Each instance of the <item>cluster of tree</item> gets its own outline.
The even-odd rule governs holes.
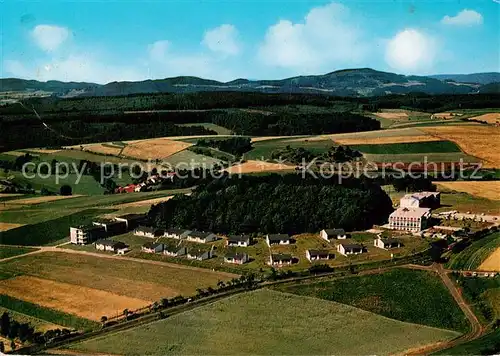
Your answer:
[[[24,164],[32,161],[34,157],[30,154],[28,153],[24,153],[26,154],[17,157],[13,160],[0,160],[0,166],[4,171],[6,173],[10,170],[18,171],[22,170],[22,168]]]
[[[432,179],[429,177],[412,177],[408,175],[404,175],[403,177],[394,177],[390,180],[396,191],[400,192],[403,191],[411,192],[428,191],[436,191],[436,185],[432,183]]]
[[[210,147],[215,148],[222,151],[227,152],[236,156],[239,157],[252,149],[252,145],[250,137],[232,137],[227,139],[202,139],[198,140],[196,146],[206,147]]]
[[[271,158],[277,160],[284,160],[292,163],[299,164],[305,162],[310,162],[316,159],[317,163],[322,163],[326,162],[333,163],[342,163],[352,161],[359,157],[363,156],[359,151],[353,150],[348,146],[332,146],[327,152],[317,155],[313,152],[302,147],[295,148],[288,145],[283,149],[278,149],[272,152]]]
[[[385,192],[377,185],[369,181],[352,178],[343,180],[339,185],[337,177],[326,179],[296,174],[280,175],[273,174],[265,176],[243,176],[238,178],[225,175],[220,178],[210,180],[196,189],[191,196],[177,196],[167,202],[153,206],[149,213],[150,221],[163,228],[172,227],[190,228],[221,233],[247,233],[251,232],[272,233],[291,233],[316,232],[324,228],[332,228],[341,227],[350,230],[366,229],[373,225],[385,222],[392,209],[392,202]]]

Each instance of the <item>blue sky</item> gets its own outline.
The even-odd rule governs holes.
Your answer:
[[[180,75],[191,75],[226,81],[241,77],[255,79],[277,79],[296,75],[321,74],[340,69],[362,67],[407,74],[468,73],[500,70],[500,0],[415,0],[411,1],[383,0],[378,1],[358,0],[329,1],[277,0],[200,1],[188,0],[166,1],[17,1],[5,0],[0,6],[2,33],[1,77],[16,77],[41,80],[88,81],[103,83],[118,80],[133,80],[154,79]]]

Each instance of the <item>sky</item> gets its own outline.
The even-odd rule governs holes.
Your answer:
[[[257,79],[277,79],[300,75],[323,74],[341,69],[366,67],[395,73],[421,75],[434,74],[459,74],[500,71],[500,0],[353,0],[329,1],[281,0],[219,0],[121,1],[117,0],[85,1],[28,1],[4,0],[0,3],[1,53],[1,78],[15,77],[27,79],[95,82],[132,81],[187,75],[226,81],[238,78]]]

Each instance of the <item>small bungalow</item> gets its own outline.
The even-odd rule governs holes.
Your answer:
[[[339,244],[337,247],[337,251],[343,255],[345,255],[343,256],[355,254],[353,255],[361,254],[367,252],[365,247],[363,245],[355,244]]]
[[[320,233],[320,237],[327,241],[329,241],[335,239],[346,239],[347,235],[344,229],[322,229]]]
[[[169,228],[170,229],[166,229],[164,233],[164,237],[178,239],[184,239],[190,231],[185,229]]]
[[[251,240],[250,236],[246,235],[231,235],[227,238],[226,242],[226,246],[236,246],[247,247],[251,244]]]
[[[190,249],[188,249],[186,256],[188,259],[201,261],[212,258],[213,256],[212,249],[208,250]]]
[[[118,252],[118,250],[128,250],[128,246],[124,243],[119,241],[115,241],[106,239],[104,239],[96,241],[94,245],[97,250],[105,251]]]
[[[378,237],[378,238],[374,240],[374,245],[375,247],[388,250],[388,249],[399,248],[403,246],[403,245],[400,241],[396,239],[386,238],[384,239],[380,237]]]
[[[156,243],[151,242],[144,244],[141,249],[143,251],[141,252],[152,253],[162,253],[164,248],[164,245],[161,243]]]
[[[332,253],[331,253],[327,250],[306,250],[306,258],[311,262],[321,260],[329,260],[334,258],[336,256]]]
[[[266,242],[269,246],[278,244],[281,245],[287,245],[291,243],[290,235],[286,234],[269,234],[267,235],[266,236]]]
[[[182,247],[171,245],[164,245],[163,254],[172,257],[176,257],[185,256],[187,253],[187,249],[186,247]]]
[[[271,254],[269,261],[269,265],[277,267],[288,266],[292,264],[293,260],[292,256],[289,254]]]
[[[155,238],[160,236],[163,235],[163,231],[159,229],[153,227],[145,226],[138,226],[134,231],[134,235],[147,237],[151,238]]]
[[[186,239],[189,241],[201,243],[205,243],[212,242],[217,240],[217,236],[214,234],[209,232],[191,231],[190,232],[186,234]]]
[[[224,262],[228,263],[239,264],[243,264],[247,262],[248,262],[249,259],[248,254],[244,253],[241,253],[229,252],[225,255],[224,260]]]

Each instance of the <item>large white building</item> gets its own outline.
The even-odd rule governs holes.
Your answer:
[[[434,208],[438,208],[440,205],[440,192],[417,192],[415,193],[407,194],[403,196],[400,200],[400,207],[405,208],[417,208],[421,207]]]
[[[391,229],[414,232],[419,232],[426,228],[428,223],[431,216],[430,210],[429,208],[409,207],[401,207],[390,214],[389,219],[389,228]]]

